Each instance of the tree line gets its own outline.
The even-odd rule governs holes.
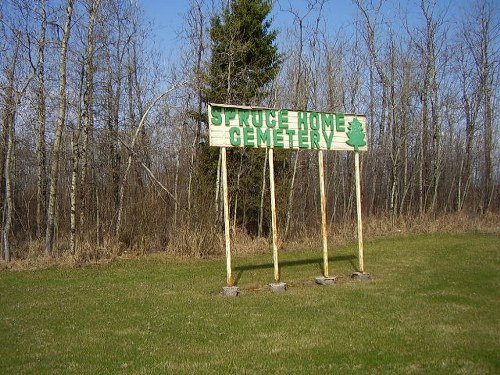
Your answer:
[[[500,212],[499,126],[496,117],[499,106],[500,39],[499,6],[492,0],[475,0],[463,12],[430,0],[407,2],[353,0],[357,16],[332,28],[327,0],[303,0],[300,7],[291,1],[240,0],[224,1],[190,0],[179,35],[183,43],[177,60],[166,66],[151,40],[153,32],[138,2],[123,0],[4,0],[0,5],[0,199],[3,259],[70,255],[84,261],[130,250],[168,250],[198,256],[219,251],[222,216],[219,149],[208,146],[207,106],[209,102],[331,112],[367,114],[369,151],[362,154],[363,213],[367,219],[384,216],[391,223],[401,218],[432,217],[448,213],[463,212],[480,215]],[[315,151],[278,151],[274,153],[278,219],[282,240],[303,236],[319,227],[318,161]],[[244,233],[257,238],[268,237],[270,221],[267,151],[263,149],[232,149],[228,154],[231,223],[233,236]],[[327,152],[325,157],[329,228],[354,221],[355,207],[353,156],[347,152]],[[278,14],[289,21],[278,29],[272,16]]]

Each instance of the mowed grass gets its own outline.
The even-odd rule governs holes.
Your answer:
[[[182,260],[160,256],[116,261],[110,264],[80,269],[50,269],[27,272],[0,272],[0,374],[364,374],[500,374],[500,236],[472,234],[456,235],[443,234],[381,240],[365,244],[365,267],[374,276],[371,282],[354,282],[349,277],[357,264],[355,245],[331,249],[330,273],[339,277],[335,286],[315,286],[314,277],[321,274],[321,249],[281,252],[282,278],[290,287],[286,293],[271,293],[266,286],[273,278],[272,255],[234,257],[234,274],[243,293],[239,298],[224,298],[220,293],[225,283],[225,259]]]

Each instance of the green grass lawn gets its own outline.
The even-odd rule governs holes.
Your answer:
[[[339,276],[335,286],[314,285],[314,277],[321,275],[321,249],[281,253],[282,280],[290,285],[286,293],[271,293],[265,286],[273,280],[272,254],[255,256],[233,257],[234,274],[243,293],[239,298],[223,298],[220,293],[225,283],[225,259],[182,260],[158,256],[129,260],[119,260],[107,265],[75,269],[58,268],[26,272],[0,272],[0,374],[365,374],[499,374],[500,370],[500,242],[499,236],[478,234],[448,235],[442,234],[382,240],[365,244],[365,268],[374,278],[369,282],[354,282],[349,277],[357,263],[355,245],[330,250],[330,274]]]

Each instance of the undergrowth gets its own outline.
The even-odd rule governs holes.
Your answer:
[[[56,265],[73,266],[107,262],[119,257],[135,257],[155,253],[165,253],[171,256],[201,258],[225,255],[225,243],[223,229],[212,225],[195,223],[182,223],[168,230],[168,236],[164,233],[156,235],[141,235],[133,242],[124,242],[109,236],[102,239],[99,245],[95,245],[89,240],[78,240],[75,253],[69,253],[69,238],[59,238],[56,244],[54,254],[50,257],[43,256],[44,240],[33,240],[22,243],[14,243],[14,252],[11,263],[0,260],[0,269],[21,269],[44,268]],[[490,213],[485,215],[462,213],[439,215],[422,215],[393,218],[383,215],[363,218],[363,236],[365,241],[381,238],[397,237],[413,234],[448,233],[481,233],[500,234],[500,214]],[[259,254],[269,252],[272,245],[270,236],[264,237],[253,236],[240,228],[231,228],[231,250],[234,255]],[[280,237],[284,231],[278,230],[279,246],[281,250],[321,246],[321,229],[319,225],[315,227],[291,231],[286,239]],[[328,240],[329,246],[337,246],[355,242],[357,238],[355,219],[346,221],[330,223]]]

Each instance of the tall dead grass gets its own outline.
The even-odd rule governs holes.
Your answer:
[[[213,256],[222,256],[225,252],[223,230],[207,224],[181,223],[166,233],[142,235],[129,244],[122,241],[117,241],[112,237],[105,237],[99,247],[87,240],[78,241],[75,253],[70,255],[68,239],[59,238],[53,257],[44,257],[43,252],[43,241],[28,241],[24,243],[15,243],[15,252],[10,263],[0,260],[0,270],[24,270],[44,268],[55,266],[65,266],[76,267],[90,264],[110,262],[119,257],[142,256],[152,253],[165,253],[173,256],[203,258]],[[365,241],[383,238],[416,234],[445,232],[450,233],[460,233],[475,232],[496,234],[500,236],[500,214],[494,213],[482,215],[463,212],[438,215],[423,215],[400,217],[394,220],[389,216],[374,216],[363,218],[363,233]],[[271,251],[271,238],[258,238],[237,227],[231,234],[232,253],[237,254],[257,254]],[[312,248],[321,247],[321,238],[320,226],[310,228],[303,228],[293,231],[285,242],[278,245],[284,251],[300,248]],[[337,246],[357,241],[356,221],[352,220],[330,223],[328,242],[330,246]]]
[[[167,251],[172,254],[179,256],[192,257],[200,258],[215,255],[223,254],[221,237],[220,233],[213,227],[208,225],[192,224],[185,223],[175,227],[170,232],[170,241],[167,247]]]
[[[429,214],[412,216],[405,216],[392,220],[389,216],[371,217],[363,222],[364,232],[368,240],[383,237],[398,235],[419,234],[444,232],[449,233],[456,233],[479,232],[485,233],[500,234],[500,214],[496,213],[489,213],[484,215],[478,214],[472,214],[464,212],[457,212],[438,215]]]
[[[436,215],[431,214],[411,216],[403,216],[393,220],[390,215],[363,217],[363,240],[368,241],[383,238],[420,234],[443,233],[487,233],[500,235],[500,213],[489,213],[484,215],[461,212]],[[356,220],[351,220],[331,223],[328,235],[328,242],[330,246],[339,246],[357,241],[357,233]],[[322,243],[321,229],[319,224],[317,228],[304,229],[299,232],[292,233],[291,237],[285,244],[284,249],[291,249],[313,247],[321,247]]]

